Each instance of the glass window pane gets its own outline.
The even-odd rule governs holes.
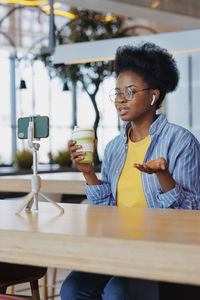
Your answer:
[[[10,114],[11,116],[10,94],[10,63],[9,56],[7,51],[0,51],[0,66],[1,64],[0,73],[1,90],[0,105],[1,108],[0,113],[0,135],[1,139],[0,156],[0,164],[11,164],[11,121]]]

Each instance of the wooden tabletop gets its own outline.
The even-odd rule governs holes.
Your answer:
[[[19,215],[15,214],[20,201],[12,200],[0,200],[0,261],[45,266],[92,272],[175,282],[183,283],[200,284],[200,215],[199,211],[153,209],[140,209],[99,206],[92,206],[84,204],[61,204],[65,210],[64,214],[60,215],[56,208],[48,203],[40,203],[39,212],[28,213],[24,211]]]
[[[85,195],[85,180],[81,172],[62,172],[60,173],[45,173],[39,174],[42,180],[41,192],[46,193],[72,194],[81,195]],[[0,192],[30,192],[31,188],[31,175],[13,175],[11,176],[0,176]],[[97,174],[99,177],[100,175],[98,172]]]

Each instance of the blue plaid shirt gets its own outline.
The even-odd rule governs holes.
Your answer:
[[[169,123],[164,115],[160,114],[151,126],[149,132],[150,132],[151,142],[148,148],[144,159],[144,163],[148,161],[162,157],[166,159],[169,171],[176,182],[176,187],[165,193],[164,194],[158,180],[156,174],[149,174],[141,172],[142,185],[148,207],[155,208],[195,209],[200,209],[200,145],[196,138],[186,129],[177,125]],[[126,158],[128,146],[127,141],[127,133],[130,123],[128,123],[123,133],[117,136],[108,143],[105,149],[101,172],[102,178],[99,185],[86,185],[86,194],[91,203],[97,205],[116,205],[116,194],[118,181],[124,165]]]

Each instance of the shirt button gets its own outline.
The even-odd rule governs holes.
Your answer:
[[[127,150],[123,150],[123,153],[127,152],[125,151]]]
[[[119,170],[117,170],[116,172],[118,175],[119,171]]]

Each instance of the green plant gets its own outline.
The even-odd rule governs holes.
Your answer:
[[[58,164],[59,164],[60,167],[70,167],[72,163],[71,158],[71,156],[69,150],[62,150],[64,151],[59,151],[57,155],[54,158],[54,162]]]
[[[15,165],[20,169],[31,169],[33,162],[33,156],[32,152],[27,150],[23,150],[23,151],[16,153],[15,158]]]

